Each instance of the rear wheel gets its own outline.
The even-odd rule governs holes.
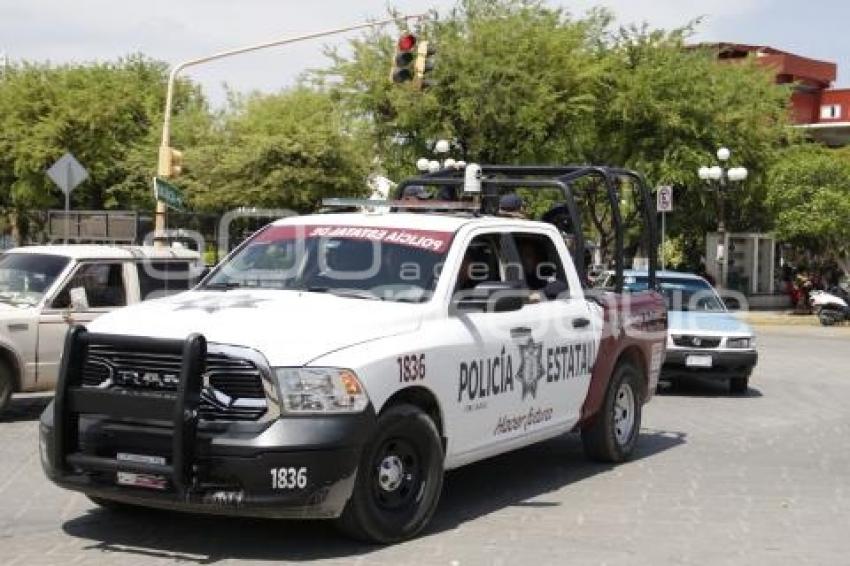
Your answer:
[[[14,389],[14,378],[11,369],[7,363],[0,361],[0,415],[9,407]]]
[[[379,418],[377,433],[364,448],[352,496],[337,523],[343,532],[357,539],[378,543],[392,543],[413,537],[423,529],[435,511],[442,487],[443,475],[443,450],[439,433],[431,418],[417,407],[405,403],[388,408]]]
[[[638,439],[640,429],[642,408],[641,394],[642,388],[642,377],[640,372],[632,363],[624,362],[616,366],[600,411],[592,422],[581,430],[582,439],[585,452],[591,459],[603,462],[621,462],[629,458],[633,451]]]
[[[747,392],[749,387],[749,376],[745,376],[743,377],[736,377],[730,379],[730,392],[737,394],[742,394]]]
[[[832,310],[830,309],[822,309],[818,314],[818,318],[820,322],[824,326],[830,326],[834,325],[838,322],[840,315]]]

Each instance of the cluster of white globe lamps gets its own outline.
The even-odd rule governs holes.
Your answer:
[[[724,177],[724,168],[718,165],[709,167],[704,165],[698,169],[698,175],[701,180],[708,181],[721,181]],[[730,181],[736,182],[745,180],[748,175],[748,170],[744,167],[733,167],[726,170],[726,178]],[[731,152],[727,147],[722,147],[717,150],[717,159],[723,163],[729,160]]]
[[[442,163],[438,160],[433,160],[423,157],[417,160],[416,165],[417,169],[422,172],[434,173],[443,169],[462,169],[466,166],[466,162],[461,160],[456,160],[450,157],[445,159]],[[451,147],[448,140],[442,139],[435,142],[433,150],[435,154],[445,154],[449,152]]]

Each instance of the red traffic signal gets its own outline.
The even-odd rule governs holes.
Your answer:
[[[393,83],[404,83],[414,80],[416,73],[415,68],[415,64],[417,40],[416,36],[410,33],[404,33],[398,40],[391,70],[390,77]]]
[[[398,51],[403,52],[412,51],[415,47],[417,43],[417,38],[413,34],[407,33],[402,35],[399,39],[397,43],[397,47]]]

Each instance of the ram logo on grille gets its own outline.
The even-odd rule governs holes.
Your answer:
[[[224,420],[257,420],[267,413],[268,407],[261,371],[255,363],[249,359],[218,352],[208,352],[205,361],[204,383],[199,410],[202,418]],[[179,387],[182,358],[180,354],[132,350],[122,351],[95,344],[90,347],[83,366],[82,381],[85,386],[103,388],[118,387],[130,389],[147,389],[162,392],[175,392]]]
[[[160,389],[175,389],[179,382],[179,375],[175,373],[170,373],[149,371],[119,370],[116,374],[115,381],[117,385],[139,387],[146,387]]]

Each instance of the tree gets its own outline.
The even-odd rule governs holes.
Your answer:
[[[850,183],[850,154],[814,145],[802,145],[785,150],[769,171],[767,204],[775,216],[775,233],[780,238],[810,251],[835,260],[845,273],[850,273]]]
[[[148,146],[161,121],[167,73],[167,65],[137,56],[132,56],[113,63],[53,66],[49,64],[24,63],[8,66],[0,76],[0,205],[12,211],[15,224],[24,212],[58,206],[62,201],[62,194],[44,174],[54,161],[67,151],[72,152],[90,172],[90,178],[72,193],[72,206],[82,208],[153,206],[149,184],[155,168],[156,144]],[[178,86],[176,98],[177,113],[205,107],[199,89],[182,81]],[[140,151],[140,143],[149,148],[153,156],[146,164],[131,157]]]
[[[602,101],[592,133],[594,139],[587,157],[589,161],[622,163],[643,173],[652,185],[663,184],[674,186],[676,211],[668,216],[668,229],[671,236],[681,236],[689,266],[695,269],[704,250],[704,233],[717,229],[718,193],[697,179],[698,166],[714,163],[716,149],[722,145],[732,149],[732,165],[746,165],[750,174],[745,183],[728,187],[725,191],[728,230],[763,231],[771,226],[770,215],[764,204],[767,185],[765,175],[780,148],[793,141],[789,124],[788,107],[790,92],[787,87],[775,85],[772,75],[753,61],[735,64],[718,61],[713,51],[684,45],[693,27],[687,26],[681,29],[665,32],[634,27],[620,30],[610,43],[609,80],[602,84],[598,98]]]
[[[715,53],[684,45],[697,23],[670,32],[639,27],[611,31],[611,15],[597,9],[580,18],[536,0],[463,0],[444,17],[431,19],[418,33],[438,47],[435,85],[424,93],[391,84],[387,75],[397,34],[376,31],[352,42],[349,56],[331,52],[332,66],[319,76],[329,81],[348,112],[368,124],[375,147],[389,176],[411,175],[415,158],[429,151],[429,141],[440,138],[454,139],[461,157],[467,161],[514,163],[596,163],[623,166],[644,172],[650,185],[669,184],[676,188],[677,212],[670,219],[670,235],[682,235],[693,264],[698,260],[705,231],[716,229],[715,196],[698,183],[696,168],[711,161],[718,145],[731,147],[736,165],[745,165],[752,173],[743,190],[730,195],[729,228],[763,229],[770,222],[764,206],[764,174],[779,147],[788,142],[788,87],[776,86],[769,73],[752,62],[733,64],[718,62]]]
[[[327,92],[300,87],[276,95],[252,95],[242,99],[233,96],[230,110],[221,117],[216,133],[196,147],[188,147],[186,155],[189,177],[185,184],[192,205],[198,209],[217,212],[242,206],[284,207],[303,212],[314,210],[323,197],[342,195],[364,195],[372,153],[363,147],[354,124],[348,122],[333,98]]]

